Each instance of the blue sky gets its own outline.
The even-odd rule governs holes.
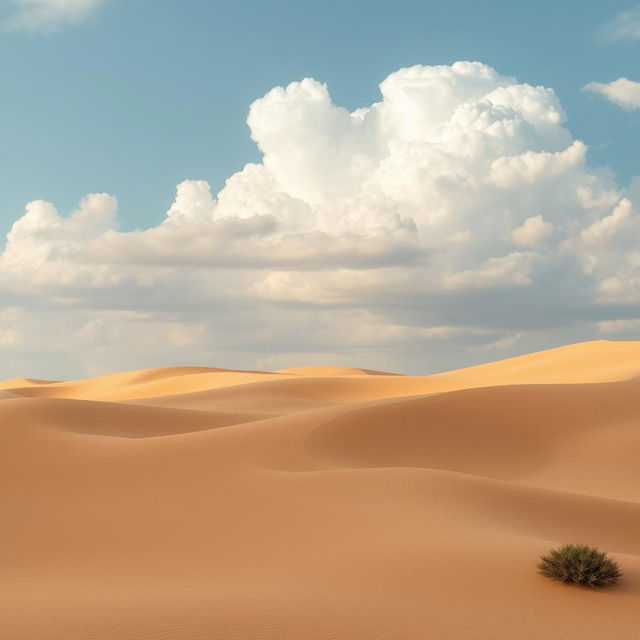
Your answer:
[[[31,199],[41,198],[55,202],[62,211],[70,210],[83,194],[99,190],[116,194],[120,202],[120,223],[126,229],[158,223],[170,202],[177,182],[189,178],[207,179],[217,191],[230,174],[260,157],[245,124],[249,104],[272,87],[310,76],[328,84],[335,102],[350,109],[371,104],[379,98],[377,84],[397,68],[419,64],[450,64],[458,60],[479,60],[521,81],[555,88],[567,113],[570,131],[590,146],[589,163],[613,167],[623,184],[640,173],[639,114],[626,112],[579,89],[592,80],[608,82],[622,76],[635,78],[640,51],[639,43],[604,43],[596,36],[599,28],[630,2],[493,1],[488,3],[360,0],[212,2],[208,0],[111,0],[82,23],[46,34],[5,31],[0,38],[0,67],[5,89],[0,103],[2,186],[0,190],[0,224],[4,232]],[[6,17],[13,9],[6,0],[2,6]]]
[[[640,71],[640,4],[629,2],[437,2],[356,0],[215,2],[195,0],[0,0],[0,75],[0,232],[7,237],[0,258],[0,376],[67,377],[146,367],[185,364],[272,369],[291,366],[331,364],[425,373],[583,340],[640,338]]]

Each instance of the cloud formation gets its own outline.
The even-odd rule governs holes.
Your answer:
[[[592,82],[586,85],[583,90],[599,94],[615,104],[627,110],[631,110],[640,109],[640,82],[632,81],[626,78],[620,78],[609,83],[604,83]]]
[[[521,83],[478,62],[459,62],[449,66],[416,66],[395,71],[380,84],[381,101],[352,112],[333,104],[327,86],[310,78],[273,89],[251,105],[247,123],[264,159],[234,174],[215,197],[206,181],[191,180],[181,183],[161,225],[133,232],[117,231],[117,200],[108,194],[90,194],[71,215],[61,215],[50,202],[32,201],[10,230],[0,262],[0,288],[12,311],[0,319],[0,349],[19,355],[27,344],[44,359],[59,360],[58,352],[74,354],[72,366],[93,373],[114,368],[192,362],[252,367],[269,367],[328,362],[404,370],[426,371],[489,357],[493,349],[505,354],[601,335],[604,326],[631,331],[640,315],[640,258],[637,251],[640,223],[637,207],[608,177],[587,167],[587,148],[564,127],[565,114],[553,90]],[[54,347],[46,337],[55,329],[61,333]]]
[[[640,40],[640,4],[628,9],[616,13],[612,19],[601,27],[599,31],[599,36],[604,40],[610,42],[635,42]]]
[[[11,0],[15,10],[9,22],[9,26],[14,29],[35,32],[50,32],[55,31],[63,27],[79,23],[104,4],[106,0]]]

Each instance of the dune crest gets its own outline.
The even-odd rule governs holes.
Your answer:
[[[193,367],[150,369],[66,382],[14,379],[0,384],[0,504],[3,517],[3,579],[0,583],[0,639],[126,640],[131,639],[216,640],[425,640],[535,640],[544,639],[635,640],[640,618],[640,342],[597,342],[572,345],[432,376],[407,376],[350,367],[302,367],[266,372]],[[617,558],[625,574],[618,587],[599,593],[546,581],[534,571],[538,555],[565,541],[600,545]]]

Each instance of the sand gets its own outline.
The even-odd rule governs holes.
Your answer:
[[[636,640],[640,630],[640,342],[597,342],[578,344],[444,374],[420,377],[340,367],[304,368],[265,372],[196,368],[155,369],[67,382],[16,379],[0,384],[0,550],[0,639],[5,640],[306,640]],[[618,586],[607,590],[588,590],[555,583],[535,573],[538,555],[564,542],[583,542],[603,547],[617,559],[625,574]]]

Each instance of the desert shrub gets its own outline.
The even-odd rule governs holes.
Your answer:
[[[566,544],[558,548],[551,550],[548,554],[542,555],[537,566],[539,573],[547,577],[570,584],[592,587],[605,587],[615,584],[622,574],[616,562],[607,553],[596,548],[585,545]]]

